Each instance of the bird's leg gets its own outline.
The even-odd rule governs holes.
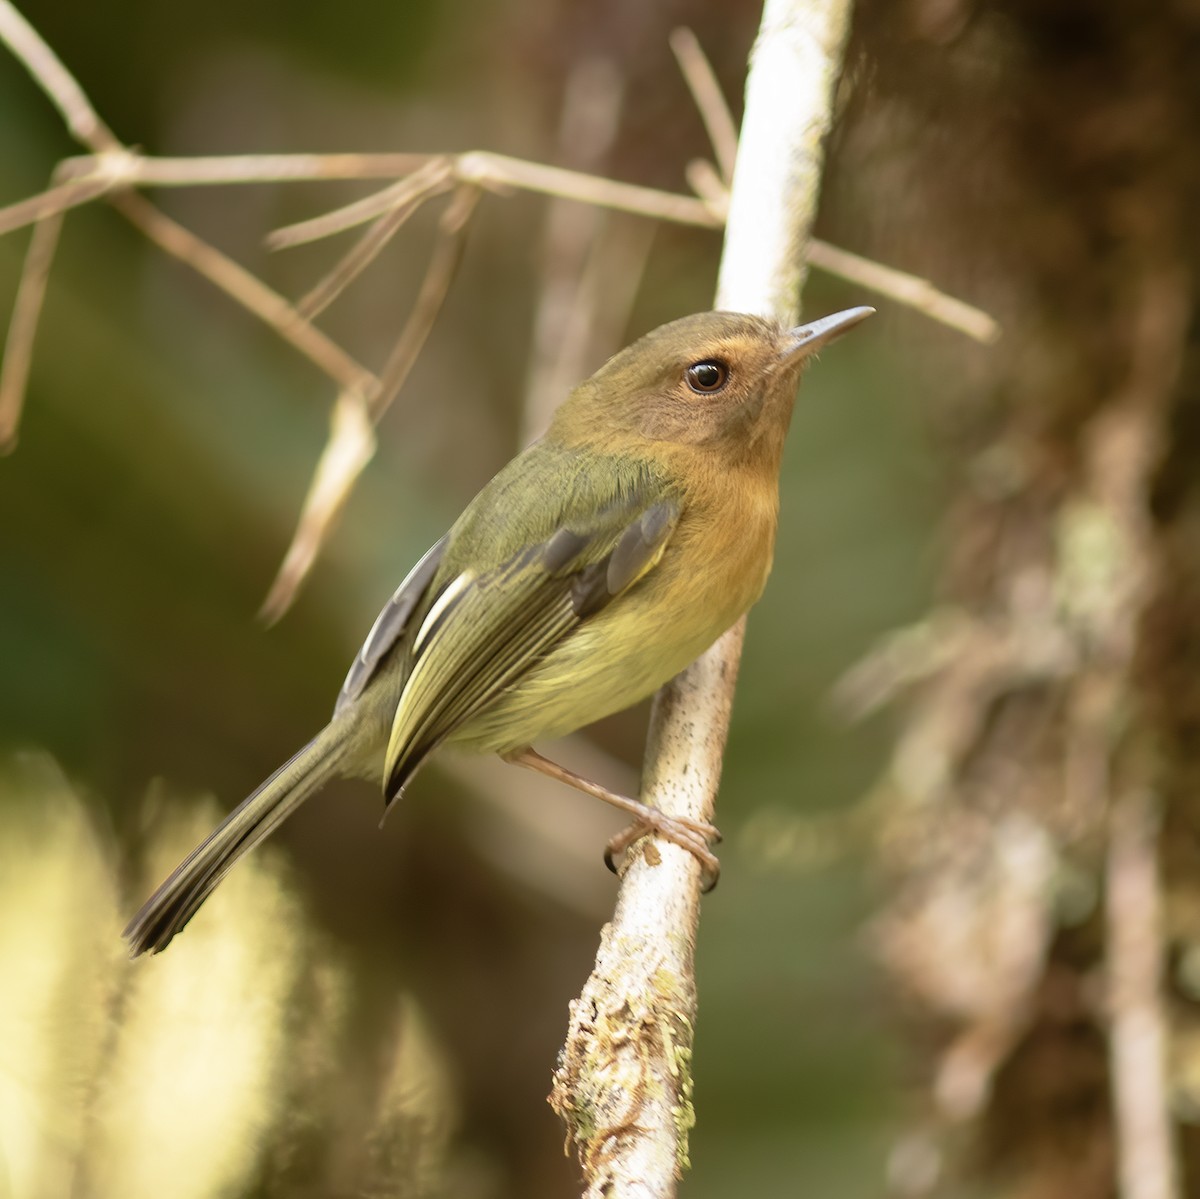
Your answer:
[[[536,771],[610,804],[632,815],[635,823],[610,841],[603,856],[609,869],[616,872],[615,859],[637,840],[648,834],[658,835],[692,853],[700,863],[703,871],[703,890],[707,892],[715,886],[720,874],[720,863],[709,847],[709,843],[721,841],[721,834],[716,827],[708,823],[669,815],[653,807],[607,789],[548,759],[527,746],[501,755],[504,761]]]

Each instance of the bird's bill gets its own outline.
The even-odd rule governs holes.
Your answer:
[[[873,307],[859,306],[828,315],[790,330],[786,336],[783,357],[787,361],[796,361],[817,351],[877,311]]]

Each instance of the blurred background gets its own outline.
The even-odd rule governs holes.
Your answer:
[[[975,301],[1005,323],[1005,339],[989,348],[816,272],[803,296],[807,315],[871,301],[882,311],[809,373],[789,436],[776,571],[751,619],[720,798],[724,874],[700,925],[695,1127],[686,1195],[1111,1194],[1114,1164],[1102,1006],[1093,998],[1103,947],[1104,806],[1056,805],[1081,691],[1099,697],[1082,726],[1153,728],[1159,771],[1191,761],[1172,720],[1196,685],[1173,678],[1169,704],[1151,702],[1140,631],[1154,594],[1192,595],[1189,456],[1196,406],[1182,366],[1195,244],[1183,215],[1195,187],[1197,14],[1182,3],[1145,15],[1133,4],[866,0],[857,11],[817,232]],[[483,197],[444,313],[379,434],[380,444],[296,607],[270,629],[255,617],[286,548],[328,426],[333,386],[250,315],[147,243],[102,202],[71,213],[50,283],[18,447],[0,470],[0,1195],[562,1196],[576,1193],[578,1172],[545,1097],[567,1020],[616,892],[599,856],[614,823],[585,800],[497,763],[441,760],[424,771],[381,832],[378,792],[348,783],[316,798],[229,881],[164,957],[126,963],[118,929],[191,843],[325,722],[351,655],[398,579],[538,425],[539,404],[643,331],[712,302],[720,235],[516,195]],[[22,7],[121,139],[157,155],[489,149],[682,192],[689,161],[712,154],[667,42],[673,27],[692,27],[736,110],[759,12],[697,0],[578,7],[558,0],[327,5],[26,1]],[[154,202],[290,297],[302,295],[337,261],[345,239],[269,255],[266,233],[374,190],[374,184],[317,183],[160,190]],[[320,323],[363,363],[379,367],[413,306],[441,202],[417,215]],[[0,203],[35,194],[74,144],[20,66],[0,56]],[[562,752],[617,787],[636,785],[646,708],[614,717]],[[1114,494],[1090,449],[1095,417],[1135,394],[1150,447]],[[0,238],[0,312],[11,307],[28,232]],[[995,647],[1041,621],[1060,639],[1035,663]],[[1156,617],[1159,657],[1179,662],[1191,616]],[[855,719],[917,683],[902,721]],[[1104,603],[1130,571],[1145,583],[1114,615]],[[583,318],[573,341],[553,322],[563,309]]]

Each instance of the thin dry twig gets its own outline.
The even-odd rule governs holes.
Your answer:
[[[111,197],[113,206],[160,248],[198,272],[255,315],[344,389],[365,391],[373,384],[374,376],[324,333],[306,321],[296,308],[252,273],[163,213],[137,193],[129,192]]]
[[[64,160],[56,174],[63,181],[53,190],[0,209],[0,233],[11,231],[56,211],[77,206],[116,190],[147,186],[189,186],[389,178],[411,172],[382,191],[333,212],[277,230],[268,236],[269,248],[278,249],[321,238],[377,218],[415,192],[423,201],[465,180],[494,191],[509,187],[679,223],[717,229],[724,223],[728,197],[718,173],[701,161],[690,163],[686,172],[697,197],[668,193],[561,168],[475,150],[459,156],[404,154],[281,155],[219,156],[191,159],[149,158],[119,146],[106,152]],[[874,291],[985,343],[999,337],[998,323],[983,311],[943,292],[926,280],[814,239],[809,243],[810,265]]]
[[[425,196],[435,194],[453,182],[466,183],[491,190],[513,188],[598,206],[612,208],[642,216],[710,228],[719,228],[724,218],[710,210],[703,200],[562,168],[483,151],[472,151],[458,155],[439,156],[423,165],[431,173],[420,189]],[[377,193],[328,214],[273,231],[267,242],[274,249],[306,242],[370,221],[399,202],[397,196],[407,196],[407,181],[403,180]]]
[[[0,235],[25,227],[92,201],[111,189],[113,185],[109,180],[100,178],[81,178],[59,183],[44,191],[0,210]]]
[[[381,374],[379,385],[371,397],[371,412],[377,421],[390,405],[406,380],[430,333],[447,295],[460,261],[465,244],[465,232],[481,194],[475,186],[463,185],[457,189],[439,222],[438,235],[428,267],[409,318]]]
[[[412,197],[378,218],[339,261],[332,270],[297,303],[297,311],[305,318],[311,320],[336,300],[344,291],[380,254],[420,205],[424,197]]]
[[[16,446],[17,434],[31,367],[34,344],[50,273],[65,215],[60,212],[44,218],[35,225],[25,257],[0,366],[0,454],[11,452]]]
[[[702,198],[709,207],[727,217],[729,196],[728,186],[721,177],[716,167],[706,159],[693,159],[685,166],[685,177],[695,193]]]
[[[865,258],[821,241],[815,240],[810,243],[809,262],[812,266],[886,296],[982,343],[993,343],[1000,337],[1000,326],[994,318],[976,307],[943,292],[927,280]]]
[[[417,299],[385,368],[367,391],[342,394],[335,409],[330,437],[320,459],[291,542],[259,613],[262,619],[273,624],[287,611],[315,562],[320,549],[347,500],[354,483],[374,452],[375,442],[372,430],[401,389],[430,333],[448,293],[462,253],[467,225],[481,194],[476,187],[463,185],[455,192],[439,223],[438,236]]]
[[[1167,1037],[1162,1001],[1163,967],[1162,892],[1158,858],[1158,816],[1151,797],[1143,791],[1116,797],[1110,813],[1106,903],[1112,1078],[1118,1150],[1121,1199],[1178,1199],[1179,1185],[1167,1072]]]
[[[98,115],[81,87],[54,52],[9,0],[0,0],[0,37],[59,111],[71,134],[77,141],[99,152],[121,149],[120,141]]]
[[[66,158],[61,165],[63,178],[105,177],[130,187],[179,187],[319,181],[345,181],[396,179],[417,171],[438,156],[425,153],[309,153],[179,157],[147,157],[127,147],[111,155],[85,155]]]
[[[110,202],[154,243],[204,276],[260,318],[346,390],[366,390],[375,377],[320,331],[303,319],[287,301],[231,259],[171,219],[137,193],[125,190],[109,196]],[[49,194],[73,181],[100,194],[119,184],[126,187],[140,156],[123,146],[98,115],[79,84],[36,31],[7,0],[0,0],[0,37],[62,114],[72,134],[96,153],[90,159],[92,174],[80,169],[78,158],[59,168]],[[0,446],[12,447],[21,410],[46,286],[64,212],[51,207],[49,215],[42,215],[31,242],[12,315],[0,377]]]
[[[708,134],[720,174],[727,185],[732,180],[737,151],[738,137],[736,124],[711,64],[693,31],[686,27],[678,27],[670,34],[669,42]]]
[[[298,525],[259,613],[260,618],[269,624],[275,623],[287,610],[309,572],[336,519],[343,509],[354,482],[373,456],[376,446],[373,422],[364,396],[360,390],[341,392],[333,408],[329,437],[323,450],[302,507]]]
[[[450,162],[442,158],[424,163],[422,167],[381,191],[320,216],[273,231],[265,240],[269,249],[277,250],[308,243],[343,231],[400,209],[405,209],[453,186],[453,170]]]

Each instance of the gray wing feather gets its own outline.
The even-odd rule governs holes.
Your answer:
[[[680,516],[680,503],[672,497],[654,503],[622,527],[615,512],[602,528],[582,533],[562,527],[540,545],[527,547],[483,576],[469,579],[421,633],[412,670],[397,708],[387,755],[385,793],[390,799],[401,790],[429,752],[526,672],[582,622],[600,611],[652,568],[664,550]]]
[[[581,619],[594,615],[625,590],[653,565],[662,551],[673,530],[679,514],[679,506],[673,498],[652,505],[625,529],[607,555],[578,572],[572,580],[572,598],[576,615]]]
[[[378,616],[351,666],[335,705],[335,716],[360,696],[381,662],[403,635],[414,612],[420,604],[438,569],[448,541],[448,535],[437,542],[420,560],[403,581]]]

